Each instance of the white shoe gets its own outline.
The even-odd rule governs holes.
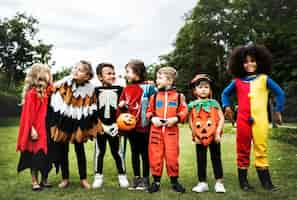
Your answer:
[[[203,192],[209,191],[209,188],[207,183],[205,182],[199,182],[196,186],[192,188],[192,191],[200,193]]]
[[[127,188],[129,185],[129,183],[126,175],[124,174],[119,174],[118,177],[119,184],[121,188]]]
[[[103,180],[104,176],[101,174],[95,174],[94,181],[92,185],[92,188],[96,189],[97,188],[101,188],[103,184]]]
[[[224,186],[222,182],[218,181],[217,181],[214,188],[215,190],[215,192],[220,193],[225,193],[226,191]]]

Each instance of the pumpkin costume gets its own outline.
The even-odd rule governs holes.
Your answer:
[[[211,86],[213,82],[207,74],[197,74],[192,80],[190,85],[193,93],[196,98],[196,100],[191,101],[188,105],[189,113],[190,111],[189,123],[192,130],[193,140],[196,144],[197,173],[198,177],[198,184],[192,188],[192,191],[197,192],[203,192],[208,191],[207,174],[207,150],[210,149],[210,155],[214,174],[216,181],[215,187],[215,192],[223,193],[226,191],[222,182],[223,178],[223,170],[221,156],[221,146],[220,142],[215,141],[216,134],[218,134],[218,129],[221,130],[221,134],[222,136],[223,123],[224,119],[219,103],[214,99],[212,99],[212,91]]]
[[[212,142],[218,124],[219,118],[217,111],[217,109],[220,109],[218,102],[212,99],[208,99],[206,100],[196,100],[191,102],[188,106],[193,126],[193,140],[194,142],[198,142],[206,146]]]

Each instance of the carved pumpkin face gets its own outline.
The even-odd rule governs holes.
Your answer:
[[[122,115],[121,113],[117,119],[117,123],[119,130],[124,131],[130,131],[135,128],[136,124],[136,117],[133,115],[129,113],[122,113]]]
[[[202,144],[205,146],[209,145],[212,141],[214,137],[215,132],[217,128],[218,120],[218,116],[217,111],[216,109],[212,107],[209,113],[201,109],[198,114],[194,108],[192,111],[192,119],[193,137],[194,141]]]

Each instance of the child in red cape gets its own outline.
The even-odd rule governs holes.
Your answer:
[[[22,109],[17,145],[17,151],[21,151],[21,154],[17,170],[20,172],[28,168],[31,170],[32,182],[32,190],[37,191],[42,189],[42,187],[51,187],[51,185],[47,183],[47,179],[50,168],[50,165],[47,156],[48,150],[47,145],[46,122],[46,117],[48,102],[48,93],[52,80],[50,70],[48,66],[43,64],[34,64],[30,69],[26,76],[23,92]],[[38,174],[39,170],[41,174],[41,183],[38,182]]]

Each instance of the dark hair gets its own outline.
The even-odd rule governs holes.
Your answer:
[[[145,81],[146,77],[146,69],[143,61],[137,59],[133,59],[131,60],[126,64],[125,69],[127,69],[127,67],[130,67],[134,73],[138,76],[139,76],[140,80],[138,81]]]
[[[104,67],[108,67],[113,69],[114,71],[114,66],[110,63],[100,63],[99,65],[98,63],[96,70],[96,74],[100,76],[102,75],[102,71]]]
[[[92,79],[94,75],[91,63],[87,61],[83,60],[80,60],[79,63],[83,65],[87,68],[89,76],[90,76],[90,79]]]
[[[244,63],[247,56],[250,56],[256,60],[257,66],[256,73],[260,74],[260,73],[269,75],[271,69],[272,57],[272,56],[269,50],[264,46],[263,45],[251,44],[252,45],[243,46],[239,46],[234,49],[231,54],[228,61],[228,68],[231,74],[235,77],[243,77],[247,75],[247,73],[244,69]]]

